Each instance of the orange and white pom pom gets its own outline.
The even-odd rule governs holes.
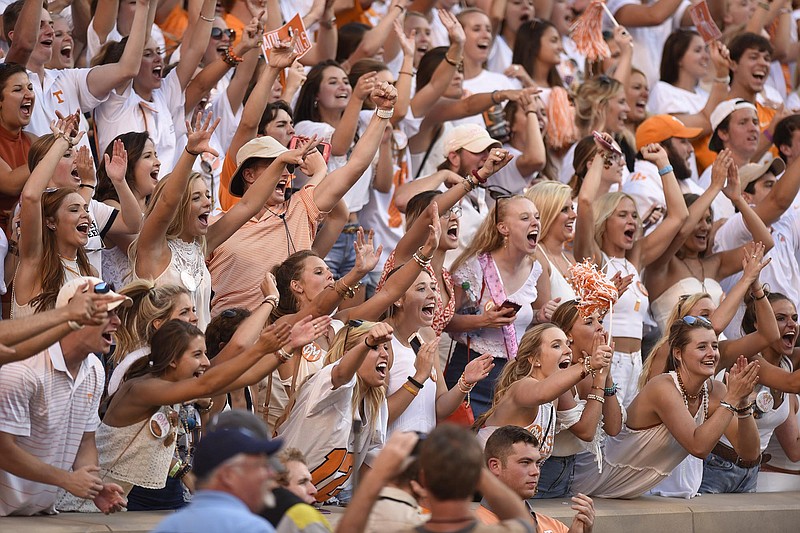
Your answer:
[[[570,281],[576,293],[580,299],[578,306],[579,311],[584,318],[590,316],[595,312],[602,316],[609,311],[618,298],[618,293],[615,285],[610,281],[604,275],[591,260],[587,259],[582,263],[578,263],[569,268]]]
[[[586,56],[590,62],[594,62],[598,60],[610,57],[611,53],[608,45],[603,37],[603,13],[607,8],[602,0],[592,0],[584,12],[572,26],[570,35],[575,44],[579,52]]]

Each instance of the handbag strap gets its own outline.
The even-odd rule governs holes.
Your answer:
[[[414,178],[415,180],[419,178],[423,168],[429,157],[433,147],[435,143],[438,139],[441,132],[444,127],[440,124],[435,130],[428,147],[422,160],[415,174]]]
[[[501,305],[506,299],[506,293],[493,259],[489,253],[478,254],[477,259],[482,271],[484,283],[488,288],[490,297],[495,305]],[[508,360],[512,360],[516,358],[518,347],[515,328],[513,322],[507,325],[501,327]]]

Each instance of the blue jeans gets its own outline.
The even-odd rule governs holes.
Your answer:
[[[508,360],[501,358],[494,358],[494,367],[488,376],[477,383],[470,393],[470,404],[474,415],[476,419],[491,407],[494,393],[494,385]],[[445,381],[449,390],[454,387],[469,361],[482,355],[471,350],[468,357],[466,345],[456,342],[453,353],[445,371]]]
[[[538,490],[534,498],[540,499],[569,497],[572,493],[572,484],[574,475],[575,459],[575,455],[561,457],[557,456],[552,456],[542,463],[538,485]]]
[[[353,229],[357,229],[359,224],[346,224],[329,253],[324,259],[329,268],[336,279],[340,278],[353,269],[355,262],[355,251],[354,244],[356,240],[357,234]]]
[[[699,489],[700,493],[716,494],[725,493],[750,493],[756,491],[757,478],[759,467],[743,468],[711,452],[704,461],[703,478]]]

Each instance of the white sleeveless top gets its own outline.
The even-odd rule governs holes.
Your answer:
[[[598,474],[593,458],[579,455],[576,460],[573,488],[576,492],[599,497],[628,499],[638,497],[654,487],[687,457],[688,453],[671,434],[666,425],[662,423],[651,428],[635,430],[624,424],[619,435],[606,439],[604,463],[602,473]],[[704,422],[704,407],[702,404],[694,418],[697,426]],[[679,389],[675,373],[670,371],[675,387]]]
[[[548,255],[541,246],[540,248],[550,267],[550,279],[551,299],[560,298],[562,303],[576,298],[576,293],[569,282],[550,259],[549,255]]]
[[[666,323],[670,314],[678,302],[681,296],[707,292],[716,306],[719,306],[724,295],[724,292],[719,282],[712,278],[707,278],[702,282],[696,278],[692,277],[688,277],[679,281],[670,287],[650,304],[652,314],[659,328],[663,331],[667,331],[670,327]]]
[[[773,434],[764,452],[765,454],[769,454],[772,456],[766,464],[782,469],[800,473],[800,462],[794,462],[789,459],[778,440]],[[787,393],[784,402],[788,404],[791,396]],[[800,410],[799,412],[795,415],[800,423]],[[798,483],[800,483],[800,475],[797,475]]]
[[[403,413],[388,426],[387,436],[396,431],[406,432],[413,431],[428,433],[436,426],[436,382],[429,378],[423,382],[424,387],[411,402]],[[416,355],[410,347],[404,346],[394,337],[391,342],[394,358],[389,375],[387,396],[391,396],[407,382],[408,376],[413,376],[415,372],[414,363],[416,359]]]
[[[155,286],[172,285],[182,286],[188,290],[192,299],[198,319],[197,327],[204,332],[211,319],[210,314],[211,288],[211,275],[206,265],[202,248],[197,241],[188,243],[180,239],[167,239],[167,243],[171,253],[170,261],[166,269],[154,279]],[[134,273],[134,277],[139,278],[138,274]]]
[[[637,339],[641,339],[643,335],[643,325],[648,313],[649,305],[648,294],[635,266],[625,258],[610,257],[603,253],[603,271],[609,280],[618,272],[624,277],[632,274],[633,278],[631,284],[614,305],[611,321],[606,320],[606,326],[610,323],[613,330],[611,334],[615,337],[625,337]]]
[[[556,410],[553,402],[549,402],[539,405],[536,417],[532,423],[524,427],[536,437],[540,444],[539,448],[542,462],[552,455],[555,434],[556,418]],[[477,437],[482,447],[485,447],[486,442],[491,435],[500,427],[498,426],[485,426],[478,431]]]
[[[13,319],[19,319],[34,315],[36,311],[30,301],[23,305],[19,305],[16,299],[16,295],[12,284],[12,304],[10,316]],[[81,277],[80,270],[77,260],[71,260],[61,257],[60,258],[64,272],[64,284],[74,279]]]

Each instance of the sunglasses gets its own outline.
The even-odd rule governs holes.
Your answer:
[[[114,291],[114,284],[107,282],[101,282],[94,286],[94,292],[97,294],[107,294]]]
[[[452,207],[448,210],[441,214],[440,213],[440,218],[444,219],[452,217],[457,219],[461,217],[462,213],[462,207],[458,205]]]
[[[499,222],[499,206],[500,200],[504,200],[512,198],[514,194],[506,188],[496,185],[489,185],[484,187],[491,198],[495,201],[494,212],[494,221],[496,226]]]
[[[687,325],[692,326],[699,324],[711,327],[712,323],[707,318],[700,316],[690,316],[682,317],[682,321]]]
[[[236,35],[236,31],[232,29],[222,29],[217,27],[213,27],[211,31],[211,38],[217,40],[221,40],[223,35],[228,37],[231,41],[235,40]]]
[[[347,330],[345,335],[344,342],[345,352],[347,346],[349,335],[352,330],[359,327],[363,324],[362,320],[355,319],[353,320],[349,320],[347,324]]]

